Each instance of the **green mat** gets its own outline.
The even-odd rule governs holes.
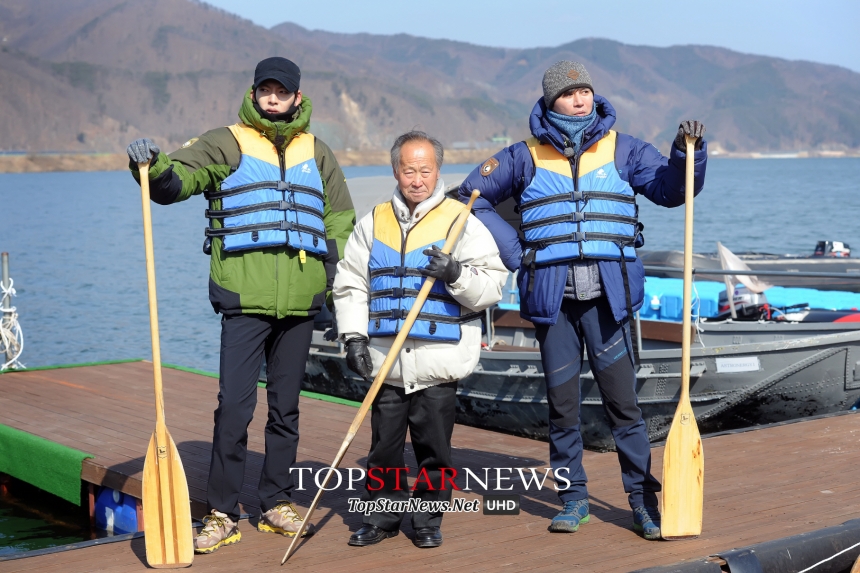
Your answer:
[[[56,495],[77,505],[81,504],[81,473],[83,460],[94,456],[62,445],[0,423],[0,471]]]

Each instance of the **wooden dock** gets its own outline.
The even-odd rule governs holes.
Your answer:
[[[347,547],[348,536],[360,525],[361,515],[348,513],[346,499],[359,493],[340,490],[327,493],[313,520],[321,529],[304,543],[283,569],[278,566],[289,539],[256,531],[247,521],[241,521],[242,542],[209,555],[196,556],[193,568],[215,571],[385,571],[394,570],[427,571],[629,571],[709,555],[720,551],[820,529],[860,517],[860,482],[856,479],[860,451],[860,415],[843,415],[705,439],[705,530],[697,540],[649,543],[634,534],[615,454],[585,453],[584,463],[590,479],[592,521],[574,534],[550,534],[545,528],[560,506],[549,480],[543,490],[524,491],[515,472],[515,493],[522,494],[522,510],[519,516],[485,516],[480,513],[450,513],[443,520],[444,545],[436,549],[416,549],[411,542],[412,530],[406,518],[399,536],[365,548]],[[3,374],[0,378],[0,422],[96,456],[84,462],[82,479],[139,497],[141,472],[147,444],[155,424],[150,362],[128,363]],[[217,379],[194,373],[164,369],[166,420],[185,464],[195,517],[205,513],[205,488],[211,446],[212,414],[217,402]],[[458,425],[453,438],[455,467],[476,470],[483,467],[540,468],[548,466],[548,447],[546,443]],[[37,570],[42,572],[145,571],[144,539],[138,539],[0,563],[2,573]],[[303,397],[301,401],[301,433],[297,466],[320,469],[331,462],[356,411],[352,406]],[[256,514],[255,493],[262,458],[266,403],[265,389],[260,388],[256,415],[249,430],[249,453],[242,502],[247,513]],[[341,467],[363,467],[370,441],[369,416]],[[662,447],[653,448],[654,475],[661,477]],[[297,504],[306,508],[314,492],[314,486],[296,495]],[[476,493],[457,492],[455,496],[476,497]]]

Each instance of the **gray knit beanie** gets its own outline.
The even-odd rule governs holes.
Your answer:
[[[547,109],[551,109],[556,99],[565,92],[573,88],[588,88],[594,91],[589,73],[581,63],[569,61],[561,61],[548,68],[543,77],[543,85],[544,101]]]

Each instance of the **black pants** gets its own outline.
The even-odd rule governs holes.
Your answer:
[[[418,464],[418,477],[424,470],[434,490],[429,489],[425,480],[420,480],[412,496],[427,501],[446,501],[451,499],[451,488],[442,489],[442,468],[452,468],[451,441],[455,419],[457,382],[448,382],[409,394],[402,388],[384,383],[373,404],[371,421],[372,427],[372,441],[367,463],[368,473],[375,468],[382,468],[374,473],[385,482],[379,489],[381,483],[368,477],[365,486],[366,490],[364,498],[372,501],[383,498],[395,501],[407,501],[411,495],[405,471],[396,472],[392,469],[405,467],[403,452],[408,428]],[[378,512],[364,517],[364,522],[390,531],[398,529],[404,513],[390,512]],[[441,525],[443,513],[420,512],[412,514],[412,524],[415,529]]]
[[[265,457],[258,488],[261,510],[266,512],[282,500],[290,500],[295,484],[289,470],[295,462],[299,435],[298,428],[300,383],[304,374],[313,328],[313,319],[309,317],[289,317],[281,319],[259,315],[223,316],[222,323],[218,407],[215,411],[213,445],[207,491],[207,507],[223,512],[236,522],[240,516],[239,499],[243,482],[247,451],[248,425],[252,420],[257,400],[257,384],[264,354],[267,362],[267,394],[269,410],[265,433]]]

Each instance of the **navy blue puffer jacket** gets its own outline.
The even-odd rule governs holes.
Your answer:
[[[516,230],[496,213],[495,207],[512,196],[518,205],[523,191],[529,185],[535,173],[535,166],[525,142],[519,142],[500,151],[493,156],[500,164],[486,176],[482,175],[480,166],[471,172],[460,188],[460,199],[466,203],[473,189],[480,189],[481,196],[474,205],[474,213],[491,232],[498,246],[502,260],[510,271],[519,270],[521,314],[525,319],[541,324],[555,324],[560,310],[569,261],[537,266],[531,291],[527,287],[531,269],[522,264],[523,248]],[[685,153],[673,145],[668,159],[652,145],[629,135],[618,133],[615,154],[615,165],[621,178],[629,184],[636,194],[641,194],[654,203],[666,207],[683,205],[685,197]],[[602,285],[616,321],[620,322],[627,317],[627,307],[620,261],[600,260],[599,267]],[[584,133],[582,149],[586,150],[606,135],[617,119],[615,110],[605,98],[594,95],[597,117]],[[546,109],[542,97],[533,108],[529,120],[532,135],[563,153],[563,136],[545,119]],[[630,294],[634,312],[641,307],[644,296],[644,272],[640,259],[627,264]],[[704,185],[707,157],[707,143],[695,153],[695,194],[699,193]]]

